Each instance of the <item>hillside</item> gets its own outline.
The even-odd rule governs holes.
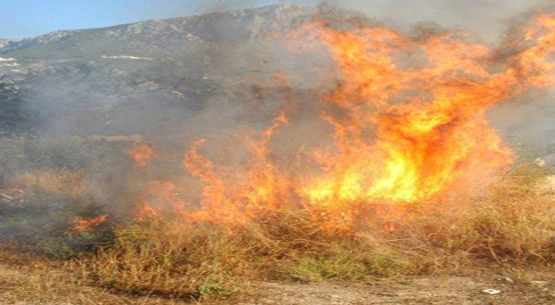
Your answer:
[[[0,96],[10,97],[0,99],[1,117],[10,118],[3,130],[23,128],[53,131],[60,134],[71,128],[71,134],[112,133],[142,133],[146,131],[129,126],[118,114],[125,112],[127,120],[138,120],[145,116],[145,108],[156,108],[147,110],[153,123],[177,111],[184,115],[206,104],[212,98],[230,99],[229,92],[247,83],[249,87],[257,86],[257,81],[267,87],[266,78],[276,73],[276,69],[271,67],[266,41],[267,36],[293,26],[311,15],[313,8],[288,5],[276,5],[261,8],[162,20],[154,20],[97,29],[58,31],[37,37],[15,40],[0,40]],[[156,107],[161,105],[170,105],[169,109]]]

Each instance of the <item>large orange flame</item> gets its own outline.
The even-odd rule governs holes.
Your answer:
[[[313,44],[325,45],[329,49],[338,69],[341,81],[333,91],[324,95],[321,105],[322,118],[333,127],[334,150],[313,150],[310,155],[317,161],[319,169],[300,173],[272,161],[270,144],[283,126],[290,124],[291,106],[279,112],[270,126],[259,134],[250,138],[247,145],[252,159],[246,168],[230,170],[214,162],[200,152],[210,140],[200,139],[190,147],[183,161],[184,168],[204,183],[200,209],[181,213],[192,220],[240,221],[254,217],[262,211],[279,210],[291,202],[300,202],[299,206],[317,211],[315,218],[327,214],[321,210],[335,211],[340,222],[350,222],[353,218],[343,207],[364,202],[413,203],[479,187],[493,175],[507,169],[515,156],[487,120],[486,114],[491,107],[524,93],[527,88],[555,85],[553,56],[555,52],[555,16],[541,12],[534,21],[510,35],[501,50],[469,42],[466,35],[459,32],[442,32],[420,37],[402,34],[386,28],[359,28],[352,30],[335,29],[322,21],[310,22],[293,31],[288,38],[311,43],[311,51],[318,50]]]
[[[528,86],[548,86],[553,84],[554,64],[549,60],[555,49],[554,16],[541,13],[537,20],[524,30],[526,46],[517,54],[507,58],[508,66],[503,70],[494,59],[496,52],[485,46],[466,42],[459,33],[446,33],[421,39],[405,36],[384,28],[361,29],[351,32],[331,29],[322,23],[310,25],[311,29],[321,29],[315,35],[330,46],[333,56],[343,75],[344,82],[327,100],[345,110],[349,115],[338,120],[330,114],[326,118],[335,126],[336,143],[341,153],[326,159],[327,166],[332,168],[325,177],[317,177],[313,185],[304,190],[311,200],[322,201],[383,199],[408,202],[430,198],[472,179],[504,169],[512,161],[512,154],[486,120],[485,113],[491,106],[516,95]],[[363,133],[375,127],[376,140],[371,144],[363,140]],[[413,56],[417,57],[416,63],[410,60]]]

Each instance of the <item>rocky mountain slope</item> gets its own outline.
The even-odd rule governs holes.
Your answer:
[[[15,40],[0,40],[0,111],[3,131],[16,128],[46,129],[56,132],[71,129],[72,133],[82,134],[93,133],[140,133],[147,129],[148,121],[157,122],[179,113],[181,117],[191,113],[215,97],[222,97],[230,92],[229,88],[245,85],[257,87],[256,80],[263,80],[276,71],[266,67],[272,50],[268,50],[267,36],[294,26],[312,15],[314,8],[286,5],[276,5],[260,8],[162,20],[153,20],[98,29],[59,31],[37,37]],[[130,123],[130,121],[143,120],[142,128]]]

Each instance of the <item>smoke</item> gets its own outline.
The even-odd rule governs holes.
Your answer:
[[[339,1],[329,0],[323,2],[324,11],[332,12],[340,10],[345,10],[362,14],[383,24],[390,28],[415,34],[420,28],[426,31],[436,31],[444,29],[456,29],[469,34],[469,39],[498,48],[502,58],[515,49],[507,48],[507,43],[523,24],[528,21],[539,11],[553,12],[555,8],[552,1],[540,0],[527,1],[523,0],[510,1],[500,0],[486,0],[469,2],[462,0],[418,0],[414,1],[406,0],[393,1],[381,0],[360,1],[354,0]],[[489,116],[495,126],[506,136],[511,137],[512,144],[518,145],[522,144],[533,151],[532,155],[543,155],[555,151],[555,139],[551,136],[555,130],[555,125],[551,119],[555,113],[555,107],[553,101],[553,89],[531,91],[522,96],[500,104],[491,111]]]
[[[497,38],[518,21],[510,18],[547,5],[545,1],[449,1],[432,0],[416,1],[327,1],[316,9],[291,7],[280,10],[268,9],[244,14],[216,13],[209,16],[170,20],[151,24],[152,28],[135,27],[131,30],[98,35],[120,35],[122,45],[131,37],[139,37],[127,46],[107,44],[106,49],[116,53],[95,53],[93,58],[76,59],[70,65],[64,60],[51,65],[46,73],[33,76],[30,83],[35,94],[28,103],[28,112],[34,115],[41,138],[79,137],[86,148],[94,147],[103,153],[94,157],[102,160],[87,179],[87,194],[114,211],[128,212],[149,187],[151,181],[174,181],[185,202],[199,202],[198,193],[203,184],[189,175],[181,166],[185,152],[197,139],[207,139],[202,151],[208,158],[225,167],[223,175],[241,171],[253,158],[249,143],[259,140],[260,134],[270,127],[276,114],[288,107],[294,109],[289,116],[290,124],[285,124],[270,145],[270,158],[281,166],[301,170],[317,168],[316,164],[307,162],[309,151],[314,148],[333,152],[333,126],[320,118],[322,92],[328,92],[340,86],[343,81],[325,48],[290,50],[287,32],[308,20],[322,18],[338,27],[351,27],[380,24],[423,37],[454,27],[470,33],[477,41],[501,45],[504,40]],[[537,136],[555,128],[551,120],[555,111],[550,94],[542,93],[516,99],[496,109],[491,115],[494,125],[507,133]],[[136,142],[148,143],[158,152],[145,169],[138,168],[126,152]],[[218,12],[260,4],[265,1],[238,2],[208,1],[198,7],[197,12]],[[339,116],[344,115],[340,110],[326,104],[327,110]],[[151,30],[157,33],[141,40],[140,33]],[[109,58],[104,56],[136,56],[145,59]],[[117,53],[134,49],[137,53]],[[174,28],[185,30],[172,32]]]
[[[370,17],[396,24],[402,28],[407,29],[418,23],[436,23],[442,27],[449,28],[456,28],[470,33],[478,39],[490,43],[495,43],[512,22],[514,17],[526,12],[543,8],[551,4],[549,0],[482,0],[469,2],[464,0],[399,0],[395,1],[381,0],[360,1],[356,0],[326,0],[326,4],[359,12],[365,14]]]

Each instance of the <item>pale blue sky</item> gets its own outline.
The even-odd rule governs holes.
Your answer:
[[[18,38],[35,36],[57,30],[70,29],[97,28],[152,19],[160,19],[206,13],[216,11],[265,6],[264,5],[290,3],[308,5],[315,5],[322,0],[0,0],[0,38]],[[554,0],[327,0],[373,17],[407,25],[422,21],[432,21],[448,27],[458,27],[471,32],[483,38],[493,39],[503,32],[508,19],[526,10],[546,4],[553,4]]]
[[[219,0],[102,0],[0,0],[0,38],[19,38],[35,36],[62,29],[78,29],[103,27],[152,19],[159,19],[199,14],[220,10],[240,8],[256,7],[280,3],[293,3],[309,5],[314,4],[319,1],[305,0]]]

